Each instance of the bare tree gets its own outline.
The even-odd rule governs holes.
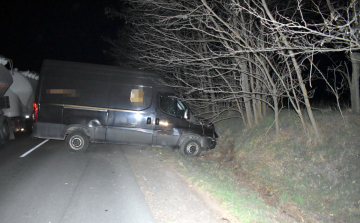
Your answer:
[[[136,17],[127,17],[134,26],[136,33],[132,38],[131,44],[136,51],[137,61],[162,73],[177,80],[175,87],[179,87],[190,103],[195,99],[190,94],[203,94],[198,99],[211,98],[212,104],[217,103],[219,108],[221,104],[234,105],[242,118],[247,125],[252,126],[255,120],[261,118],[260,114],[262,103],[256,104],[255,100],[261,100],[271,104],[269,100],[260,96],[269,95],[274,96],[274,90],[268,90],[269,85],[264,85],[263,78],[250,72],[252,66],[256,67],[260,65],[254,65],[257,61],[250,59],[251,55],[247,53],[236,55],[234,51],[242,48],[245,43],[250,47],[249,42],[250,37],[242,27],[241,22],[234,14],[229,7],[211,6],[219,10],[215,12],[206,2],[196,1],[190,4],[186,1],[178,1],[169,5],[165,0],[147,3],[137,2],[142,6],[144,11],[154,13],[140,16],[132,11],[128,14],[136,15]],[[241,37],[241,41],[234,39],[233,33]],[[225,21],[223,17],[231,21],[233,28]],[[246,38],[240,36],[236,29],[243,33]],[[214,109],[218,113],[222,113],[223,109]],[[269,73],[265,81],[269,82]],[[205,98],[204,94],[210,95]],[[138,5],[135,10],[139,10]],[[278,100],[274,100],[276,104]],[[192,103],[198,105],[200,103]]]
[[[263,19],[263,23],[274,33],[282,33],[287,39],[288,45],[286,45],[286,50],[292,50],[297,55],[308,55],[309,61],[314,54],[334,52],[341,52],[348,55],[352,64],[352,74],[350,87],[352,110],[358,114],[360,111],[360,104],[359,83],[360,61],[359,52],[360,46],[359,37],[360,33],[359,14],[359,1],[354,0],[348,1],[338,1],[326,0],[325,2],[319,1],[302,1],[299,0],[295,1],[296,7],[291,14],[280,11],[274,11],[273,19],[267,19],[258,14],[258,17]],[[257,14],[256,12],[249,10],[249,12]],[[267,4],[263,0],[262,4]]]
[[[263,114],[265,104],[274,110],[276,131],[279,135],[278,113],[280,100],[286,97],[297,112],[300,118],[306,133],[310,137],[305,127],[306,123],[301,109],[304,105],[317,141],[321,138],[310,104],[307,83],[311,86],[312,72],[304,74],[302,68],[307,60],[312,65],[313,54],[336,52],[350,53],[353,63],[353,74],[351,81],[352,106],[355,111],[359,97],[357,51],[359,50],[358,35],[358,11],[354,1],[335,5],[328,0],[324,4],[320,2],[294,0],[286,2],[278,0],[267,1],[263,0],[224,0],[218,1],[196,0],[192,1],[180,0],[129,0],[126,18],[131,30],[126,44],[113,41],[115,57],[124,52],[132,52],[126,55],[132,58],[130,64],[157,71],[167,78],[170,84],[178,89],[179,94],[199,113],[210,115],[215,118],[224,111],[231,110],[237,111],[246,125],[251,126],[257,123]]]

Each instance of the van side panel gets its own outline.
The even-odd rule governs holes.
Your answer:
[[[91,141],[100,142],[105,142],[105,137],[108,115],[108,110],[109,88],[109,84],[105,82],[85,79],[80,81],[73,78],[64,79],[65,85],[66,83],[68,93],[64,95],[63,124],[69,127],[75,126],[86,128],[89,132]]]
[[[153,88],[148,86],[128,84],[115,84],[111,84],[111,89],[108,114],[109,114],[107,131],[106,136],[106,141],[110,143],[117,143],[150,145],[152,144],[152,140],[154,121],[154,110],[152,106]],[[130,82],[136,84],[137,79]]]
[[[153,130],[141,129],[130,128],[116,127],[110,127],[107,129],[106,138],[106,142],[111,143],[129,144],[134,145],[150,145],[152,144],[152,140]]]
[[[65,125],[61,124],[48,123],[40,122],[35,122],[33,126],[33,136],[39,138],[61,139],[64,139],[63,133],[66,127]]]
[[[107,113],[109,93],[108,79],[107,75],[99,76],[91,70],[82,69],[78,65],[71,63],[45,61],[41,71],[42,79],[38,102],[39,106],[38,120],[34,125],[34,132],[32,136],[42,138],[64,139],[67,128],[75,126],[79,127],[86,128],[90,134],[92,141],[105,142],[105,137],[108,114]]]
[[[63,112],[64,121],[64,125],[68,128],[75,126],[78,128],[86,128],[89,132],[91,141],[98,142],[104,142],[105,138],[107,118],[107,110],[103,110],[79,107],[75,106],[65,106]]]

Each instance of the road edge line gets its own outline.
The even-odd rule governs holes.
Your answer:
[[[48,141],[50,140],[48,139],[46,139],[46,140],[42,142],[28,151],[19,157],[23,158],[24,157],[39,147]]]

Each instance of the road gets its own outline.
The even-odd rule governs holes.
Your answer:
[[[39,147],[24,157],[19,157],[43,141],[42,139],[32,139],[26,134],[18,134],[15,139],[11,141],[0,149],[0,222],[13,223],[23,223],[41,222],[48,223],[93,222],[115,222],[119,223],[126,222],[156,222],[146,202],[143,194],[137,182],[130,165],[125,155],[126,146],[120,145],[91,144],[87,151],[81,153],[77,153],[67,150],[63,141],[50,140]]]

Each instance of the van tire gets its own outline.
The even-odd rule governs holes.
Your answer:
[[[67,147],[72,151],[81,152],[79,151],[84,151],[88,148],[89,144],[89,137],[84,133],[79,131],[75,131],[75,132],[70,133],[66,138],[65,142]]]
[[[180,149],[183,154],[188,156],[195,157],[199,156],[200,155],[202,151],[200,143],[198,140],[190,138],[188,138],[181,144]]]

